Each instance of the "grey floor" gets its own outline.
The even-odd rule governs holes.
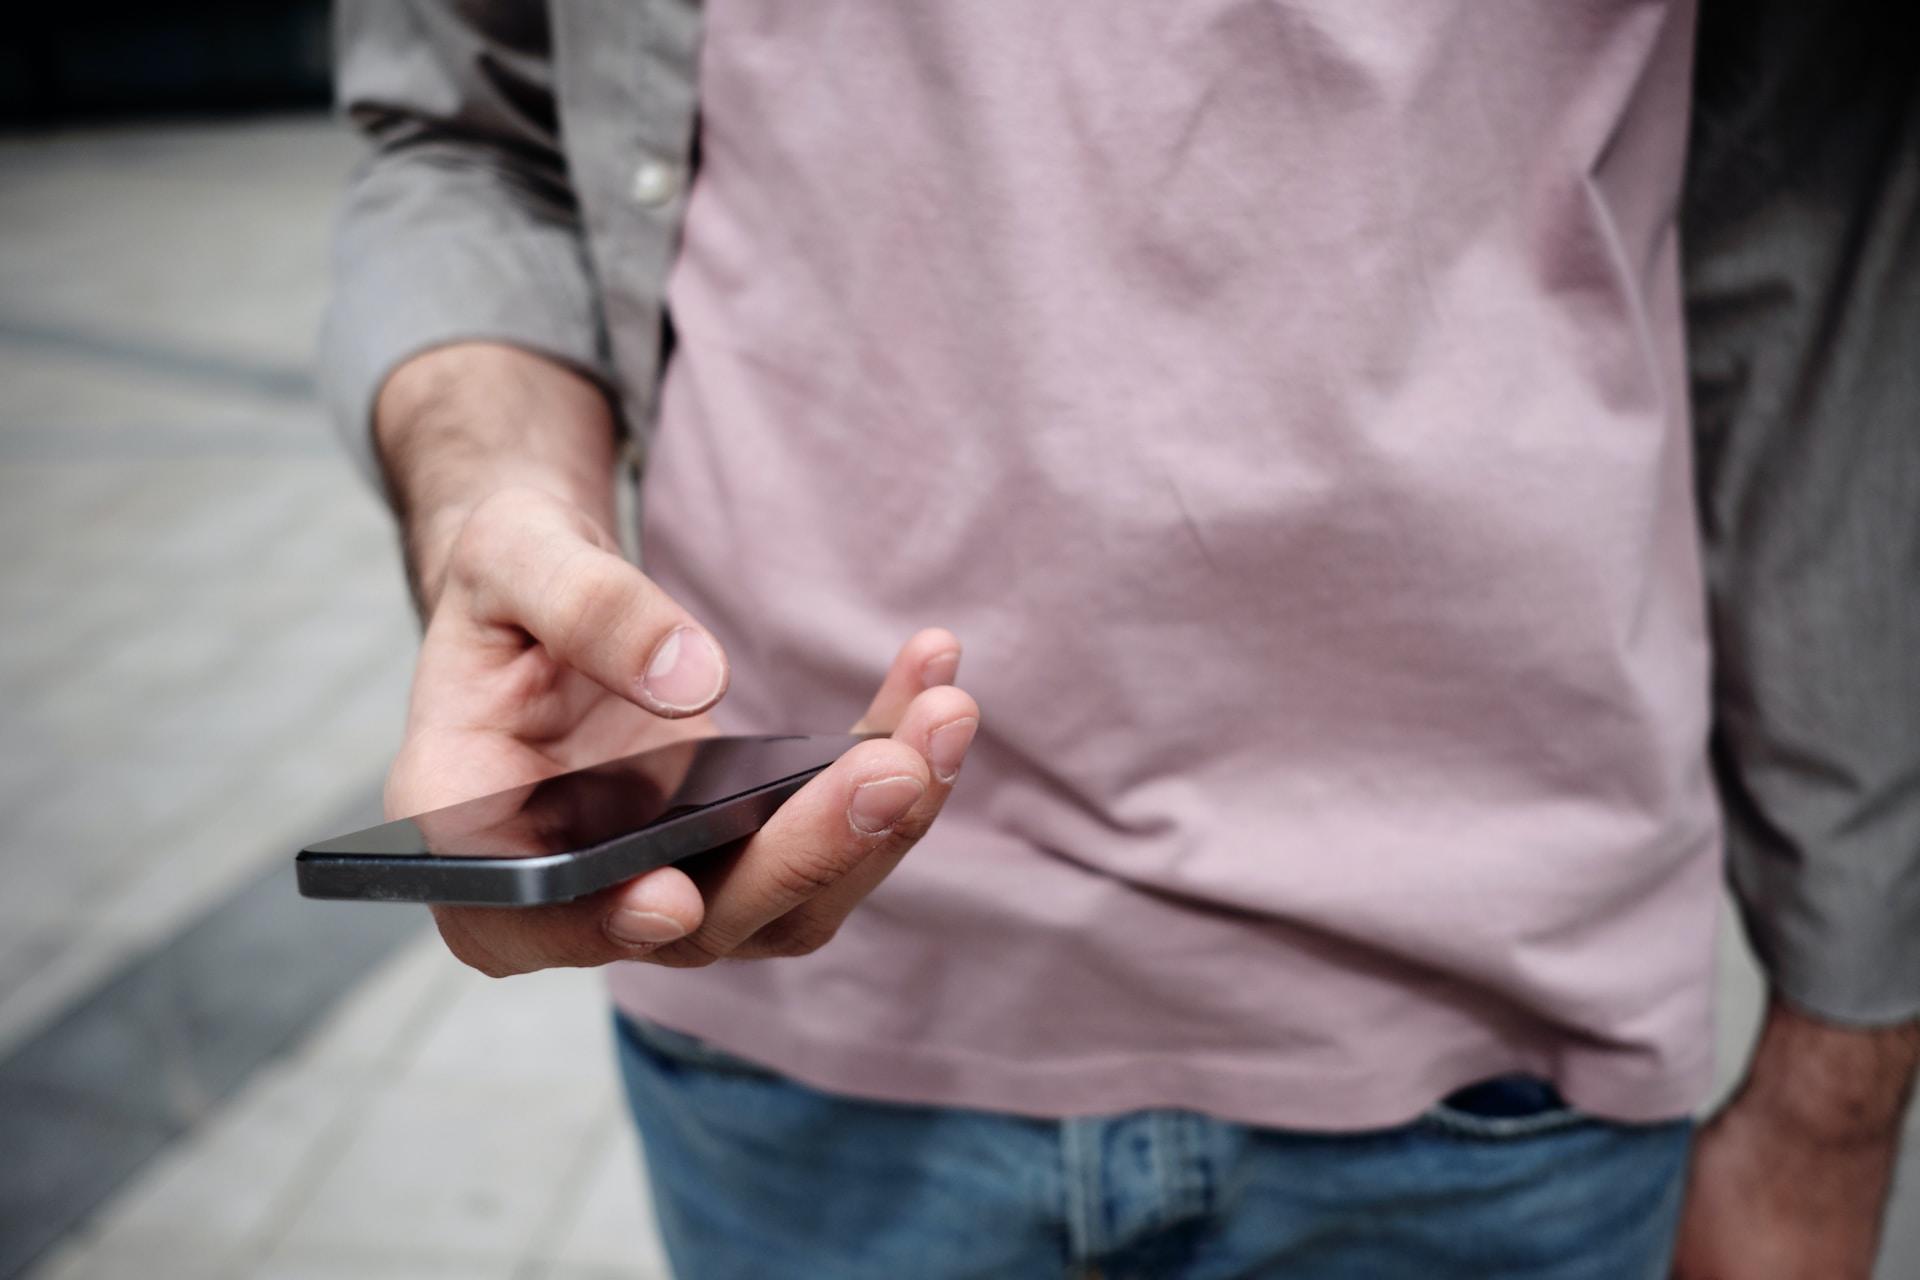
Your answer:
[[[373,787],[398,733],[413,637],[382,513],[341,461],[310,394],[306,369],[324,288],[324,227],[352,149],[330,122],[276,118],[246,124],[121,128],[0,141],[0,534],[11,549],[0,570],[0,998],[0,1057],[41,1035],[89,992],[254,879]],[[45,1257],[34,1277],[487,1277],[564,1280],[664,1276],[629,1131],[618,1110],[597,980],[572,972],[490,983],[457,967],[422,935],[347,994],[335,1010],[155,1158]],[[1760,984],[1731,930],[1723,948],[1721,1080],[1732,1080],[1756,1023]],[[1887,1243],[1882,1280],[1920,1275],[1920,1143],[1912,1144]]]
[[[307,118],[224,125],[125,128],[0,141],[0,533],[9,549],[0,576],[0,1032],[0,1059],[32,1042],[110,975],[147,955],[374,792],[399,734],[414,636],[384,513],[343,462],[309,390],[308,363],[324,289],[324,234],[353,146],[328,120]],[[616,1108],[599,986],[585,973],[494,985],[465,973],[423,937],[349,994],[332,1019],[206,1114],[34,1271],[39,1276],[643,1277],[660,1274],[629,1134]]]

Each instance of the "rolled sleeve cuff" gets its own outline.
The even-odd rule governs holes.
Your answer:
[[[1796,1007],[1820,1019],[1843,1025],[1874,1027],[1905,1023],[1920,1017],[1920,885],[1915,885],[1912,858],[1887,859],[1868,864],[1885,876],[1866,876],[1848,887],[1854,893],[1809,894],[1805,878],[1795,876],[1791,867],[1769,865],[1775,860],[1735,859],[1734,884],[1744,926],[1756,955],[1775,990]],[[1824,887],[1835,890],[1830,877]]]
[[[566,229],[555,227],[472,234],[416,235],[363,252],[342,246],[336,268],[336,290],[323,324],[319,346],[319,381],[332,419],[357,467],[376,487],[382,481],[370,429],[375,398],[394,369],[419,352],[461,341],[494,341],[522,347],[565,364],[611,390],[612,383],[596,298],[578,238]]]

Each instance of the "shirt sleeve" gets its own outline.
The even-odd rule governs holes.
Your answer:
[[[338,104],[372,146],[349,184],[332,243],[333,296],[321,331],[319,380],[333,418],[355,459],[369,476],[378,474],[369,430],[374,399],[392,369],[419,351],[459,340],[491,339],[538,350],[610,386],[603,332],[576,201],[560,146],[546,5],[508,0],[341,0],[335,11]]]
[[[1777,991],[1810,1012],[1842,1023],[1885,1024],[1920,1015],[1920,100],[1915,48],[1841,6],[1806,6],[1795,0],[1709,0],[1702,11],[1691,168],[1682,220],[1700,497],[1715,665],[1713,761],[1728,821],[1729,874],[1747,932]]]

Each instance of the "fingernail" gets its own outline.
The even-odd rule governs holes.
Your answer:
[[[611,915],[606,924],[607,933],[618,942],[631,945],[667,943],[683,937],[687,931],[678,921],[661,913],[622,908]]]
[[[952,684],[956,676],[961,654],[956,650],[946,652],[930,658],[923,664],[921,676],[922,688],[930,688]]]
[[[889,829],[902,819],[924,793],[924,786],[916,777],[901,775],[865,783],[856,788],[849,807],[849,822],[861,834],[879,834]]]
[[[935,731],[929,739],[929,759],[936,776],[943,783],[950,783],[957,774],[978,725],[977,717],[967,717],[950,722]]]
[[[659,709],[674,712],[698,711],[711,704],[721,693],[726,677],[725,661],[715,641],[696,628],[680,627],[669,634],[656,648],[640,684],[640,691],[644,699]]]

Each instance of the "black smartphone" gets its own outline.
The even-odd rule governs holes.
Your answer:
[[[691,739],[309,845],[297,854],[298,891],[311,898],[496,905],[536,905],[568,901],[751,835],[810,778],[867,735],[717,736]]]

